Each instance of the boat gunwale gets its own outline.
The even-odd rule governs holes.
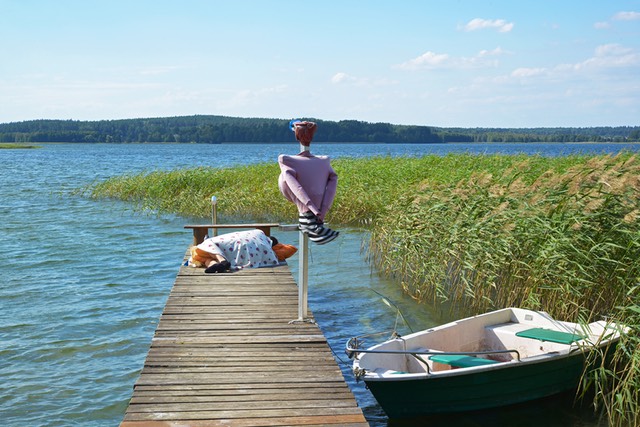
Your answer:
[[[390,339],[364,349],[357,348],[357,337],[351,338],[346,345],[346,351],[350,358],[354,358],[353,370],[357,377],[361,378],[365,381],[400,381],[464,375],[480,372],[485,372],[538,363],[546,363],[552,360],[558,360],[577,355],[583,355],[594,350],[604,348],[617,342],[620,337],[619,331],[609,334],[605,337],[604,331],[596,342],[591,341],[592,336],[587,336],[570,344],[561,344],[567,348],[529,356],[522,358],[519,351],[514,349],[461,352],[449,352],[432,349],[418,348],[407,350],[383,350],[379,348],[397,340],[407,341],[425,334],[457,326],[463,321],[495,315],[502,312],[533,312],[555,323],[559,330],[570,326],[577,329],[581,324],[566,322],[560,322],[552,318],[546,312],[510,307],[457,320],[403,336],[397,335]],[[388,370],[387,372],[381,372],[360,367],[360,360],[359,353],[375,353],[384,354],[411,355],[426,366],[426,372],[408,372]],[[476,366],[458,367],[454,369],[439,371],[433,371],[428,364],[420,355],[464,355],[471,356],[491,354],[503,354],[506,353],[516,353],[517,359],[510,360]],[[355,338],[356,347],[352,349],[350,345]],[[592,322],[590,326],[601,322]]]
[[[381,343],[369,349],[360,349],[356,347],[350,347],[351,340],[348,341],[345,352],[354,354],[357,360],[359,353],[386,354],[409,355],[426,364],[427,362],[419,357],[417,356],[427,355],[450,356],[470,356],[474,357],[480,355],[515,353],[517,358],[514,360],[500,362],[498,361],[494,364],[484,366],[491,366],[499,364],[517,362],[521,361],[520,352],[514,349],[470,352],[449,352],[434,350],[419,349],[413,350],[374,350],[374,348],[385,343]],[[430,369],[427,364],[427,370],[426,374],[431,374]],[[461,369],[465,369],[482,366],[474,366],[472,367],[458,368]],[[426,373],[416,373],[423,376]],[[404,374],[393,374],[396,375],[406,375]]]
[[[379,373],[375,371],[365,370],[365,374],[360,377],[365,383],[370,382],[403,381],[416,380],[426,380],[447,377],[470,375],[498,370],[514,369],[520,367],[542,363],[548,363],[550,359],[554,361],[581,355],[585,355],[585,351],[575,347],[573,350],[565,353],[561,353],[557,352],[533,356],[519,360],[513,360],[484,365],[460,368],[449,370],[412,373]]]

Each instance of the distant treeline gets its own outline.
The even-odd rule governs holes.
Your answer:
[[[0,124],[0,142],[71,142],[94,143],[132,143],[153,142],[176,143],[232,143],[236,142],[255,143],[292,142],[293,136],[288,127],[288,119],[245,118],[205,115],[175,117],[90,121],[60,120],[37,120]],[[576,128],[516,128],[512,129],[492,128],[443,128],[424,126],[395,125],[387,123],[372,123],[354,120],[326,121],[308,118],[318,123],[319,128],[314,138],[316,142],[422,143],[475,142],[640,142],[640,126]]]

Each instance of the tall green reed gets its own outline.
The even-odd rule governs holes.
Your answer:
[[[527,161],[516,164],[500,173],[475,172],[454,186],[425,181],[378,221],[371,233],[370,257],[380,271],[398,279],[406,291],[418,300],[447,301],[460,312],[470,314],[507,306],[518,306],[547,311],[557,318],[585,322],[606,317],[631,327],[631,332],[624,337],[615,356],[617,369],[609,370],[603,364],[584,384],[598,383],[597,403],[606,409],[608,417],[619,425],[637,421],[638,403],[639,346],[637,309],[640,305],[638,290],[640,274],[640,165],[636,158],[625,155],[614,157],[595,157],[570,167],[533,174]]]
[[[497,176],[485,172],[474,173],[454,186],[426,181],[402,198],[387,215],[380,218],[372,231],[371,259],[385,271],[400,278],[409,292],[419,299],[430,297],[461,299],[468,298],[464,305],[475,310],[484,310],[515,303],[528,302],[534,308],[544,309],[560,316],[573,317],[586,314],[585,307],[598,314],[606,314],[628,284],[637,278],[639,271],[638,222],[634,220],[640,208],[636,160],[608,159],[606,163],[595,166],[589,163],[572,167],[565,172],[548,171],[527,182],[522,176],[527,173],[527,161],[515,165]],[[557,300],[558,295],[574,295],[578,300]]]

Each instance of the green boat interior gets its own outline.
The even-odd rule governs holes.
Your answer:
[[[491,359],[487,359],[479,357],[463,355],[449,355],[446,354],[442,355],[433,355],[429,357],[431,361],[456,367],[460,368],[487,365],[485,364],[490,364],[499,363],[496,361]]]
[[[564,332],[541,328],[532,328],[527,330],[516,333],[516,336],[521,337],[535,339],[539,340],[564,344],[570,344],[583,339],[587,336],[582,334]]]
[[[489,367],[502,362],[511,362],[543,357],[552,357],[567,353],[580,347],[581,340],[600,335],[604,330],[595,323],[597,330],[588,332],[580,331],[577,324],[555,321],[543,313],[534,315],[523,313],[520,319],[518,313],[506,310],[490,316],[480,316],[456,322],[391,340],[358,355],[360,368],[377,374],[420,373],[432,373],[467,368]]]

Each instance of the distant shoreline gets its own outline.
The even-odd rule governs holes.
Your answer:
[[[281,119],[247,118],[207,115],[138,119],[87,121],[63,120],[35,120],[12,123],[0,123],[0,142],[11,143],[38,143],[61,142],[86,143],[142,143],[146,142],[215,144],[226,143],[295,143],[295,139],[289,127],[289,121]],[[318,130],[314,138],[314,143],[425,144],[462,143],[500,143],[597,142],[601,143],[624,142],[640,142],[640,126],[603,126],[586,128],[566,127],[532,128],[462,128],[413,125],[398,125],[387,123],[372,123],[353,120],[327,121],[311,118],[304,118],[318,123]]]
[[[572,141],[568,142],[560,141],[532,142],[511,141],[477,142],[452,141],[448,142],[422,142],[400,143],[374,142],[351,141],[347,142],[325,141],[314,142],[314,145],[342,145],[346,144],[367,145],[399,145],[403,144],[408,145],[438,145],[438,146],[459,144],[468,145],[477,145],[520,144],[526,145],[531,144],[550,144],[567,145],[588,144],[639,145],[640,141],[606,141],[608,142],[584,140],[586,141]],[[155,141],[143,142],[62,142],[40,142],[36,145],[27,142],[9,143],[0,142],[0,149],[16,149],[41,148],[48,145],[71,144],[110,145],[200,145],[204,146],[211,145],[260,145],[265,144],[288,145],[297,144],[296,141],[254,142],[230,142],[208,143],[203,142],[199,143],[193,142],[159,142]]]

